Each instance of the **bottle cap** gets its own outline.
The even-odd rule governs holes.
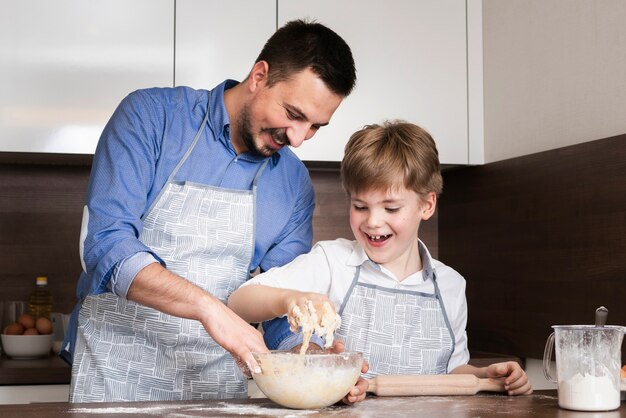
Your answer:
[[[47,277],[45,276],[40,276],[36,278],[36,284],[39,285],[47,285]]]

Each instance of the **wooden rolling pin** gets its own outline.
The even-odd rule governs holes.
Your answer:
[[[504,387],[504,383],[496,379],[487,378],[482,379],[470,374],[450,374],[446,375],[379,375],[369,380],[369,386],[368,391],[378,396],[406,396],[429,395],[473,395],[481,391],[501,392],[505,391]]]

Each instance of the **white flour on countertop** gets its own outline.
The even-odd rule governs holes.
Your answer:
[[[168,410],[174,408],[156,407],[117,407],[95,408],[84,408],[77,407],[67,410],[71,413],[92,414],[136,414],[151,415],[162,416],[164,412]]]
[[[215,412],[244,415],[257,415],[283,417],[295,417],[309,415],[318,413],[318,410],[295,410],[286,408],[282,408],[278,406],[274,408],[265,406],[245,404],[238,404],[220,403],[215,407],[196,407],[192,409],[187,409],[187,411],[205,411],[209,410]]]
[[[206,412],[227,414],[230,415],[253,415],[277,417],[282,417],[286,418],[304,416],[318,413],[320,411],[314,410],[295,410],[278,407],[271,407],[247,404],[239,404],[222,402],[213,405],[205,404],[179,405],[152,407],[148,406],[126,407],[82,408],[80,407],[72,408],[67,412],[74,413],[101,415],[126,414],[151,415],[169,417],[186,417],[205,416]]]

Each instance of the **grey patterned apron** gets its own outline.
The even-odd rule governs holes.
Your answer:
[[[431,294],[383,287],[365,283],[359,281],[361,266],[358,266],[352,283],[339,311],[343,323],[335,335],[346,343],[346,351],[360,351],[369,363],[369,372],[363,376],[370,379],[380,374],[445,374],[454,346],[453,334],[448,321],[434,274],[431,269],[435,292]]]
[[[247,397],[246,380],[230,355],[209,336],[199,321],[177,318],[109,293],[88,296],[81,307],[73,366],[71,402],[174,400],[195,400]],[[254,249],[254,206],[257,181],[269,160],[264,161],[257,173],[251,190],[232,190],[188,182],[177,182],[172,179],[192,151],[209,119],[207,114],[189,149],[171,174],[166,185],[144,217],[144,227],[139,238],[165,261],[168,269],[192,282],[225,302],[232,291],[249,278],[249,269]]]

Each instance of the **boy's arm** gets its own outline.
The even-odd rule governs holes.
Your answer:
[[[469,364],[465,364],[455,368],[455,369],[450,372],[450,374],[470,374],[474,375],[479,378],[487,378],[486,371],[486,367],[479,368]]]
[[[495,363],[488,366],[479,368],[468,364],[459,366],[450,372],[453,374],[472,374],[480,378],[503,378],[505,387],[509,395],[526,395],[532,393],[532,388],[527,375],[518,363],[513,361]]]
[[[285,301],[290,293],[295,291],[256,284],[252,284],[247,286],[243,286],[233,292],[228,299],[228,307],[249,323],[256,323],[282,316],[287,312]]]
[[[279,317],[288,313],[297,305],[301,311],[307,310],[306,305],[307,301],[311,301],[317,312],[322,313],[322,304],[330,302],[327,296],[322,294],[311,292],[304,292],[290,289],[278,288],[257,284],[251,284],[246,286],[241,287],[231,294],[228,301],[228,306],[241,317],[248,322],[255,323],[260,322]]]

